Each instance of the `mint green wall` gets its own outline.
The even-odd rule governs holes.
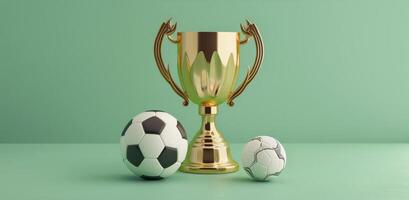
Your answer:
[[[198,128],[199,122],[196,106],[182,107],[180,100],[161,77],[154,63],[152,45],[157,30],[162,22],[171,16],[179,23],[179,31],[238,31],[240,22],[247,18],[257,23],[265,42],[265,60],[257,77],[231,109],[224,105],[220,108],[219,127],[230,141],[244,141],[253,136],[267,134],[272,135],[286,142],[409,142],[409,1],[401,0],[258,0],[200,1],[182,0],[166,1],[64,0],[0,0],[0,142],[116,142],[125,123],[136,113],[151,108],[162,109],[172,113],[183,122],[190,135]],[[176,77],[176,47],[166,42],[164,48],[165,56]],[[247,45],[242,50],[242,70],[248,67],[254,56],[254,45]]]

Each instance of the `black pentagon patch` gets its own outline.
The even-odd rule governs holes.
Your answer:
[[[131,119],[127,124],[123,130],[121,136],[124,136],[127,130],[132,123],[133,119]]]
[[[161,134],[161,133],[165,126],[165,123],[159,118],[155,116],[156,117],[153,117],[149,118],[142,122],[142,125],[145,133],[148,134]]]
[[[127,148],[126,157],[129,162],[135,166],[138,167],[142,161],[143,161],[144,157],[138,145],[128,145]]]
[[[177,123],[177,127],[179,131],[181,134],[182,138],[187,139],[186,131],[185,130],[181,123],[178,121]]]
[[[163,112],[165,111],[159,110],[147,110],[144,112]]]
[[[169,147],[165,147],[159,156],[158,159],[159,162],[163,168],[166,168],[172,165],[177,162],[177,149],[175,148]]]
[[[140,176],[140,177],[146,180],[157,180],[164,179],[162,177],[158,176],[149,176],[144,175]]]

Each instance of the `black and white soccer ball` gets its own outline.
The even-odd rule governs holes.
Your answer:
[[[279,141],[269,136],[257,136],[249,141],[245,146],[242,153],[242,165],[244,169],[253,179],[263,181],[268,179],[272,176],[277,176],[281,173],[285,166],[286,162],[286,153],[283,147]]]
[[[181,123],[174,117],[166,112],[155,110],[150,110],[139,114],[132,119],[131,119],[122,132],[120,140],[122,154],[125,165],[135,174],[145,179],[159,179],[170,176],[177,171],[185,157],[186,156],[188,143],[186,133]]]

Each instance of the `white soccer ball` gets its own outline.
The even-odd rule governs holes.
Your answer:
[[[245,146],[242,153],[242,165],[245,171],[254,179],[263,181],[268,179],[272,176],[277,176],[281,173],[285,166],[286,162],[286,155],[285,151],[283,147],[278,140],[268,136],[259,136],[250,140]]]
[[[122,132],[120,140],[122,156],[125,164],[133,173],[145,179],[159,179],[170,176],[177,171],[186,155],[188,145],[186,133],[181,123],[171,115],[165,112],[156,110],[151,110],[139,114],[132,119],[131,119]]]

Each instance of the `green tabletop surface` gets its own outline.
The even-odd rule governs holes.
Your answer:
[[[401,199],[409,200],[409,144],[340,144],[290,143],[284,145],[286,149],[288,158],[286,169],[279,177],[275,177],[267,182],[253,182],[242,169],[237,173],[222,175],[203,175],[187,174],[179,172],[169,178],[157,181],[145,181],[131,174],[122,162],[118,144],[0,144],[0,199],[8,200],[15,199],[100,199],[196,199],[334,199],[382,199],[386,200]],[[243,144],[233,144],[232,148],[235,159],[239,161]]]

